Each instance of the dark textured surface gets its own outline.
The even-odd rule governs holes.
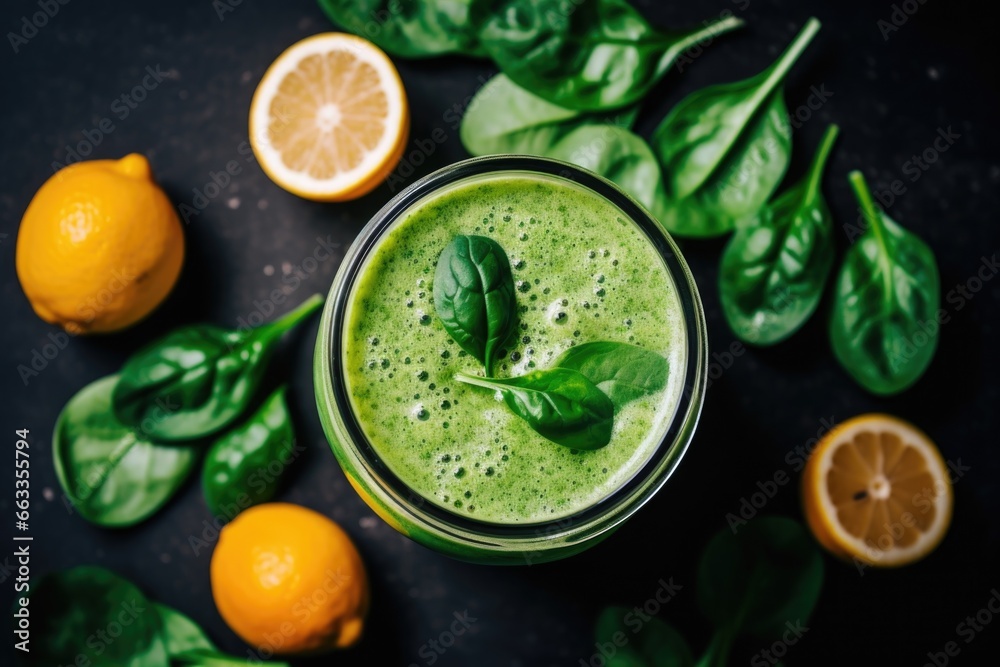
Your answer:
[[[284,48],[305,36],[331,28],[313,2],[244,0],[221,18],[209,2],[77,2],[68,4],[15,55],[6,40],[1,47],[3,180],[0,189],[0,288],[3,294],[2,437],[11,444],[15,427],[32,430],[32,571],[36,574],[81,563],[104,564],[132,578],[152,596],[192,615],[228,651],[245,649],[217,616],[208,587],[209,550],[194,555],[188,536],[202,533],[208,514],[194,480],[158,516],[134,529],[114,533],[96,528],[65,512],[49,453],[49,435],[60,406],[85,383],[116,370],[129,352],[176,324],[203,320],[234,327],[303,262],[321,241],[339,245],[340,253],[300,280],[291,302],[328,289],[345,247],[391,193],[387,185],[349,205],[308,203],[279,189],[242,153],[250,95],[266,67]],[[894,399],[878,399],[863,392],[837,367],[826,340],[824,310],[786,345],[742,353],[710,388],[698,434],[676,478],[612,539],[569,561],[531,568],[497,569],[452,562],[401,537],[372,514],[347,485],[324,440],[314,406],[311,375],[315,322],[289,344],[277,367],[293,381],[290,398],[298,432],[309,448],[279,499],[305,504],[338,520],[357,541],[368,563],[374,594],[366,640],[346,655],[302,664],[430,664],[419,652],[466,609],[477,620],[437,665],[575,665],[592,654],[591,624],[605,603],[642,604],[669,577],[685,587],[660,613],[701,649],[709,633],[695,606],[694,575],[698,554],[710,535],[726,525],[725,516],[780,469],[793,477],[767,505],[766,511],[800,517],[796,476],[785,455],[814,437],[824,423],[879,409],[911,419],[937,440],[946,458],[969,468],[955,486],[956,513],[950,534],[934,556],[900,571],[859,573],[828,558],[825,588],[807,634],[790,649],[785,664],[922,664],[952,640],[962,649],[954,664],[980,665],[998,653],[1000,619],[967,640],[955,626],[984,607],[1000,580],[997,413],[1000,396],[998,340],[1000,280],[992,280],[964,304],[944,302],[950,314],[932,368],[915,388]],[[796,133],[792,177],[799,176],[827,121],[843,125],[825,188],[839,224],[854,222],[857,214],[845,177],[849,168],[862,168],[877,191],[902,178],[906,188],[888,213],[927,240],[937,255],[945,294],[977,273],[982,258],[1000,252],[996,37],[987,17],[969,5],[930,0],[885,41],[876,23],[893,12],[889,2],[716,1],[707,3],[641,3],[649,16],[666,25],[698,22],[728,8],[747,19],[747,28],[712,47],[681,76],[673,74],[657,88],[639,123],[648,133],[673,101],[700,86],[748,75],[767,65],[811,13],[824,20],[824,30],[790,77],[787,99],[792,110],[806,102],[814,85],[833,94]],[[180,286],[150,320],[126,333],[71,342],[25,387],[17,372],[55,331],[34,316],[14,276],[14,239],[20,215],[57,160],[106,116],[115,123],[91,157],[117,157],[136,150],[149,156],[157,177],[177,204],[188,203],[232,159],[242,166],[230,186],[187,225],[188,257]],[[399,63],[413,112],[411,145],[442,127],[448,137],[405,180],[465,157],[450,109],[462,106],[493,70],[486,62],[449,58]],[[715,277],[721,242],[682,245],[704,295],[712,351],[722,355],[734,341],[720,317]],[[156,64],[170,75],[122,120],[110,105]],[[949,127],[961,137],[913,183],[904,165]],[[0,482],[0,517],[12,522],[12,449],[5,443]],[[38,11],[35,0],[16,0],[0,9],[3,31],[18,29],[23,15]],[[7,609],[13,592],[10,573],[4,569],[0,607]],[[733,664],[746,662],[760,647],[747,642],[734,656]],[[838,254],[849,244],[847,234],[837,233]]]

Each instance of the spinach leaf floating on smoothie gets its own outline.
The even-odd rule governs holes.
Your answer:
[[[666,386],[668,371],[668,360],[659,354],[635,345],[607,341],[586,343],[570,347],[553,363],[554,367],[576,370],[585,376],[601,390],[618,406],[661,390]]]
[[[57,419],[52,442],[54,466],[61,486],[72,508],[89,522],[106,527],[124,527],[138,523],[155,512],[171,498],[186,479],[197,462],[198,454],[196,446],[159,444],[119,422],[111,410],[111,397],[119,376],[110,376],[98,380],[80,390],[65,406]]]
[[[575,449],[591,450],[600,448],[610,443],[614,412],[614,405],[609,397],[582,374],[572,369],[554,368],[547,370],[534,371],[522,376],[504,379],[489,379],[463,374],[455,375],[458,381],[500,392],[507,406],[542,436],[558,444]]]
[[[270,500],[276,492],[283,473],[290,462],[294,446],[294,432],[285,399],[285,387],[281,387],[270,396],[259,409],[242,424],[227,432],[213,444],[206,455],[202,478],[206,504],[213,515],[231,520],[239,510]],[[280,474],[274,474],[272,464],[280,465]]]
[[[371,41],[390,54],[405,58],[421,58],[453,53],[480,56],[476,31],[470,20],[470,9],[475,0],[319,0],[319,5],[329,18],[349,31]]]
[[[31,583],[29,595],[32,626],[31,651],[21,655],[25,665],[43,667],[86,664],[95,667],[169,667],[170,661],[161,633],[160,618],[152,604],[140,590],[128,581],[103,568],[91,566],[82,566],[58,573],[45,576]],[[118,628],[118,634],[108,641],[100,640],[112,626]]]
[[[705,88],[686,97],[671,111],[654,133],[652,142],[663,167],[667,194],[663,207],[655,212],[666,228],[680,236],[707,237],[721,235],[733,229],[737,221],[755,214],[766,202],[785,174],[791,151],[791,136],[782,84],[790,69],[819,29],[820,23],[814,18],[809,20],[783,55],[770,67],[758,75],[742,81]]]
[[[934,255],[928,246],[916,236],[901,227],[878,208],[861,173],[855,170],[849,177],[869,227],[848,251],[836,281],[834,309],[830,327],[833,350],[840,363],[858,383],[873,393],[883,395],[898,393],[915,383],[927,368],[934,354],[939,335],[939,327],[927,325],[936,322],[940,301],[940,279]]]
[[[722,309],[730,328],[742,340],[759,345],[771,345],[785,339],[799,329],[817,308],[833,263],[833,232],[831,215],[820,189],[824,167],[838,132],[837,126],[831,125],[826,132],[806,177],[767,205],[747,223],[739,226],[725,248],[721,262],[719,281]]]
[[[581,126],[599,123],[615,125],[626,128],[631,127],[637,114],[637,107],[633,106],[616,113],[590,114],[556,105],[518,86],[503,74],[497,74],[476,93],[463,116],[460,132],[462,142],[467,151],[474,156],[494,154],[525,154],[551,157],[551,150],[563,137]]]
[[[515,287],[508,257],[500,245],[487,237],[471,235],[457,235],[443,251],[437,262],[433,288],[435,309],[446,330],[463,349],[484,364],[487,377],[492,375],[493,364],[501,347],[509,338],[514,328],[516,319]]]
[[[263,377],[267,364],[279,339],[310,315],[324,301],[320,295],[314,295],[294,310],[276,321],[251,330],[228,330],[209,325],[194,325],[180,328],[135,353],[125,364],[112,396],[114,413],[124,424],[138,428],[155,440],[180,441],[198,438],[217,432],[237,419],[249,405]]]
[[[478,23],[481,45],[506,75],[519,85],[563,107],[582,110],[598,110],[622,107],[638,101],[656,84],[685,50],[699,42],[741,26],[743,21],[730,16],[687,31],[661,31],[654,28],[626,0],[485,0],[476,4],[473,12]]]

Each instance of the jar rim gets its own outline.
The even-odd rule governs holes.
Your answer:
[[[379,488],[396,510],[402,511],[426,529],[481,547],[504,549],[546,549],[546,542],[588,540],[613,528],[637,511],[662,486],[677,467],[690,442],[701,411],[707,376],[707,342],[704,314],[694,278],[672,238],[642,206],[609,180],[568,163],[534,156],[500,155],[467,159],[438,170],[413,183],[393,197],[368,222],[345,255],[332,287],[320,333],[321,358],[316,362],[324,365],[316,370],[325,385],[316,391],[332,392],[336,423],[348,436],[335,438],[341,447],[351,447],[349,454],[359,464],[368,484]],[[452,512],[427,500],[385,465],[359,424],[349,397],[342,360],[347,305],[361,270],[383,237],[406,212],[443,188],[483,175],[520,172],[560,178],[589,190],[616,206],[642,230],[665,264],[680,304],[687,349],[684,358],[684,376],[674,413],[660,441],[645,463],[626,482],[597,502],[577,512],[546,522],[502,523],[480,520]]]

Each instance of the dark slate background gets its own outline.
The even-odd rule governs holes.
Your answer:
[[[291,302],[328,289],[346,246],[392,193],[387,185],[356,202],[330,205],[307,202],[277,188],[245,154],[248,106],[256,84],[273,59],[296,40],[332,28],[312,0],[135,3],[74,1],[66,5],[15,54],[6,37],[2,52],[0,260],[3,433],[0,514],[12,523],[14,428],[32,431],[32,573],[37,574],[82,563],[104,564],[137,581],[151,596],[191,614],[224,649],[242,654],[244,647],[218,617],[209,591],[209,550],[194,554],[189,542],[209,516],[194,480],[163,511],[139,527],[118,532],[95,528],[63,509],[49,451],[51,426],[64,402],[87,382],[115,371],[130,352],[177,324],[200,321],[235,327],[325,240],[339,245],[340,253],[300,280]],[[607,542],[566,562],[505,570],[455,562],[402,538],[372,514],[347,485],[325,442],[315,410],[311,374],[316,321],[288,344],[275,369],[292,381],[291,399],[298,433],[309,448],[279,498],[312,507],[339,521],[356,540],[369,567],[374,600],[364,642],[344,655],[300,664],[431,664],[419,652],[465,610],[477,620],[437,665],[576,665],[594,651],[591,624],[604,604],[641,605],[669,577],[684,588],[658,615],[678,627],[699,651],[710,631],[697,610],[694,582],[697,558],[705,542],[761,483],[783,470],[794,478],[769,501],[766,511],[800,518],[797,476],[784,457],[814,437],[823,424],[878,409],[912,420],[936,439],[945,457],[968,468],[955,486],[956,512],[950,533],[939,550],[924,562],[896,571],[859,573],[829,557],[823,594],[804,638],[789,650],[786,665],[923,664],[951,640],[962,650],[952,664],[979,665],[997,654],[1000,618],[969,637],[956,626],[983,609],[1000,584],[997,407],[1000,398],[997,307],[1000,281],[993,279],[968,301],[944,303],[950,314],[933,365],[915,388],[893,399],[876,399],[851,382],[832,357],[825,331],[829,301],[796,337],[776,348],[746,351],[710,386],[698,434],[676,477],[643,511]],[[894,11],[888,1],[715,0],[701,3],[643,1],[642,10],[661,25],[694,24],[728,9],[747,19],[748,27],[711,47],[682,75],[671,74],[655,91],[639,122],[648,134],[671,105],[698,87],[752,75],[771,61],[809,15],[819,16],[825,27],[790,77],[786,98],[792,110],[806,102],[814,85],[833,94],[797,131],[791,177],[800,175],[828,121],[843,128],[825,187],[839,225],[858,218],[845,175],[860,167],[879,192],[900,178],[906,186],[888,213],[924,238],[937,253],[944,294],[975,276],[983,261],[1000,251],[996,30],[984,12],[966,3],[907,0],[916,13],[885,39],[877,25]],[[76,145],[106,117],[114,124],[90,157],[118,157],[134,150],[148,155],[158,178],[177,205],[192,203],[214,173],[236,159],[242,171],[186,227],[188,255],[180,285],[152,318],[126,333],[72,341],[26,387],[17,373],[55,330],[34,316],[15,279],[15,228],[33,193]],[[429,155],[416,154],[405,182],[465,157],[450,110],[460,109],[494,69],[484,61],[444,58],[398,64],[412,105],[412,149],[441,128],[448,138]],[[734,340],[721,318],[715,280],[722,242],[683,242],[683,248],[703,292],[713,352],[724,353]],[[904,164],[948,128],[960,136],[914,183]],[[124,120],[114,100],[140,82],[148,65],[169,74]],[[35,0],[5,1],[0,16],[3,32],[19,30],[24,16],[39,11]],[[13,595],[10,570],[2,568],[0,608],[8,609]],[[741,643],[731,663],[747,662],[763,645]],[[2,546],[0,564],[8,567],[13,546]],[[837,233],[838,254],[848,246],[847,233]]]

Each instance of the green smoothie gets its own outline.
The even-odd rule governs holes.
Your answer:
[[[380,458],[396,476],[424,499],[466,518],[501,524],[541,523],[574,514],[605,499],[638,472],[660,445],[680,397],[686,345],[680,300],[663,260],[641,229],[610,202],[565,180],[538,174],[491,174],[445,188],[409,211],[383,236],[363,266],[349,299],[343,357],[346,382],[356,419]],[[594,451],[576,451],[547,440],[507,409],[494,393],[455,381],[455,373],[481,374],[482,365],[453,341],[436,315],[432,297],[436,262],[442,250],[458,234],[489,236],[501,245],[509,257],[516,286],[518,329],[494,370],[497,377],[516,376],[547,367],[568,347],[592,341],[616,341],[641,346],[667,357],[671,373],[664,389],[616,409],[611,443]]]

